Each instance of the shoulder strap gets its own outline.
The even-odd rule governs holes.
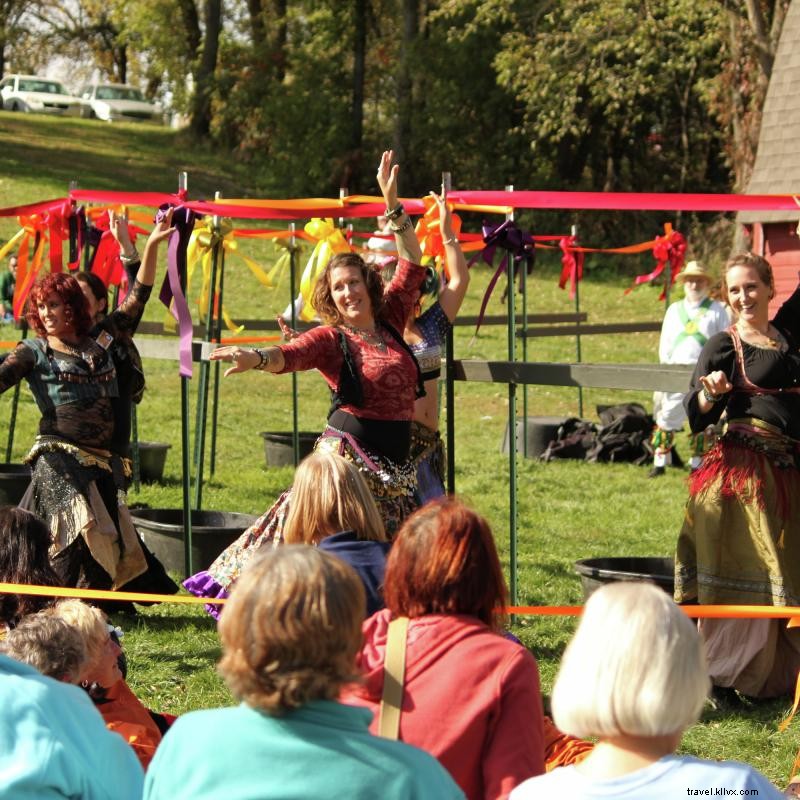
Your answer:
[[[406,652],[407,634],[409,623],[409,617],[399,617],[389,622],[384,666],[384,676],[382,697],[380,705],[378,734],[384,738],[397,740],[399,735],[399,726],[402,707]]]

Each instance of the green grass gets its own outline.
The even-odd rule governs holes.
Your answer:
[[[645,467],[564,462],[547,463],[518,459],[519,600],[523,604],[563,605],[581,603],[581,588],[572,564],[581,557],[626,555],[672,555],[686,497],[685,474],[675,469],[657,481],[648,481]],[[81,188],[172,191],[178,169],[189,170],[190,196],[210,195],[219,188],[225,196],[246,196],[254,191],[242,169],[222,156],[190,150],[174,132],[163,129],[0,114],[0,205],[6,206],[64,195],[70,179],[78,178]],[[174,713],[232,702],[214,669],[220,650],[214,623],[197,607],[166,605],[143,610],[136,620],[123,620],[132,687],[148,705]],[[260,431],[291,428],[291,378],[250,373],[221,381],[216,474],[205,484],[203,508],[261,513],[291,480],[291,468],[267,469]],[[458,492],[490,520],[505,564],[509,558],[508,458],[499,452],[508,414],[507,386],[496,384],[460,384],[456,386],[456,484]],[[789,702],[768,702],[734,713],[709,712],[686,736],[681,749],[706,757],[736,758],[752,763],[780,785],[785,781],[796,750],[796,736],[775,732]],[[163,484],[144,486],[128,499],[155,507],[180,508],[180,389],[175,363],[146,361],[148,390],[139,410],[140,439],[172,442]],[[650,286],[623,296],[630,278],[614,278],[609,268],[600,276],[589,274],[581,290],[581,307],[593,322],[660,319],[663,310]],[[226,306],[234,319],[274,317],[290,299],[286,274],[277,288],[264,289],[234,255],[226,263]],[[549,691],[564,646],[575,625],[571,618],[519,617],[513,630],[538,657],[545,690]],[[583,361],[654,363],[658,334],[584,337]],[[555,254],[541,256],[529,288],[529,312],[569,312],[575,305],[557,286],[559,267]],[[456,358],[507,358],[505,329],[485,327],[474,342],[471,329],[458,328],[455,339]],[[329,398],[317,374],[298,375],[300,428],[314,431],[322,427]],[[558,387],[531,387],[526,391],[529,415],[578,415],[576,390]],[[533,361],[574,361],[575,342],[567,337],[529,341],[527,359]],[[13,460],[21,460],[35,433],[38,414],[27,389],[22,391]],[[633,400],[651,406],[648,392],[584,391],[584,417],[595,418],[594,405]],[[464,313],[477,313],[490,272],[476,267]],[[278,255],[271,245],[251,241],[240,243],[240,249],[268,268]],[[9,420],[11,392],[0,397],[0,420]],[[154,298],[145,318],[163,320],[164,312]],[[9,236],[15,229],[14,221],[0,220],[0,235]],[[13,329],[0,326],[0,339],[13,338]],[[488,312],[503,313],[498,294]],[[625,271],[644,271],[645,261]],[[679,439],[679,449],[686,453],[685,435]]]

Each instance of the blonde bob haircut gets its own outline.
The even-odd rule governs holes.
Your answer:
[[[268,551],[251,562],[235,585],[219,625],[223,649],[219,670],[234,696],[252,707],[276,716],[301,707],[316,699],[336,699],[342,685],[355,680],[355,658],[361,644],[361,625],[366,607],[364,587],[356,572],[345,562],[315,548],[304,545],[287,545]]]
[[[105,614],[99,609],[89,605],[77,599],[65,599],[41,613],[52,615],[63,620],[79,632],[86,650],[86,668],[92,668],[99,662],[109,637],[109,630]]]
[[[654,737],[681,733],[698,719],[710,686],[701,640],[693,623],[663,591],[650,583],[620,582],[606,585],[595,592],[587,602],[577,631],[565,651],[552,693],[553,718],[557,726],[567,733],[581,738],[596,736],[602,739],[617,736]]]
[[[314,452],[301,462],[296,471],[292,492],[292,498],[284,531],[284,539],[287,544],[306,544],[315,545],[330,535],[348,530],[353,530],[359,540],[387,541],[384,525],[372,495],[357,467],[342,457],[332,453]]]

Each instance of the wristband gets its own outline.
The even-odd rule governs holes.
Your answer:
[[[703,396],[705,400],[709,403],[713,404],[717,403],[721,399],[721,395],[716,395],[712,393],[703,385],[702,392]]]
[[[393,221],[397,219],[404,214],[404,207],[402,203],[398,202],[394,209],[390,209],[387,207],[384,212],[384,215],[388,221]]]
[[[140,261],[140,257],[137,251],[135,249],[132,255],[127,255],[121,252],[119,256],[120,260],[123,264],[129,264],[134,263]]]
[[[454,235],[447,239],[443,239],[442,241],[443,245],[457,244],[458,242],[458,238]]]
[[[269,350],[265,349],[260,349],[256,348],[255,351],[259,357],[259,363],[254,366],[254,369],[259,370],[265,370],[269,365],[270,361],[270,357]]]
[[[407,230],[412,227],[412,221],[410,217],[407,217],[406,221],[401,225],[398,226],[393,223],[390,223],[390,227],[393,233],[397,234],[401,234]]]

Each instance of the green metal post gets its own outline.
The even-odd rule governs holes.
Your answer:
[[[454,344],[453,327],[449,326],[445,340],[445,356],[446,432],[447,480],[447,494],[455,494],[455,403],[454,390],[455,386],[454,373]],[[448,195],[451,190],[452,178],[450,172],[442,172],[442,193]]]
[[[182,451],[182,500],[185,570],[187,576],[193,575],[191,503],[191,446],[189,425],[190,411],[189,378],[181,376],[181,429]],[[188,177],[186,172],[180,172],[178,177],[179,191],[187,191]],[[182,287],[185,292],[185,276],[181,278]]]
[[[580,282],[576,274],[575,289],[575,308],[576,314],[580,314]],[[581,363],[582,359],[581,336],[579,330],[576,334],[576,363]],[[578,386],[578,416],[582,418],[584,413],[583,392],[583,387]],[[573,225],[571,229],[571,235],[577,239],[577,226]],[[576,324],[579,328],[581,322],[577,321]]]
[[[210,367],[210,362],[202,359],[200,365],[196,417],[195,440],[195,499],[194,506],[196,510],[200,510],[202,506],[202,491],[203,487],[207,413]],[[212,265],[206,314],[204,341],[210,342],[213,334],[215,313],[219,315],[219,308],[215,308],[215,298],[217,274],[221,247],[219,217],[215,215],[212,219]],[[215,200],[220,200],[220,192],[215,192]]]
[[[295,235],[296,226],[293,221],[289,227],[292,234],[289,241],[290,265],[290,304],[291,324],[292,330],[296,329],[297,319],[295,300],[297,290],[296,285],[297,247]],[[292,386],[292,429],[293,459],[295,468],[299,464],[300,458],[298,416],[298,381],[297,374],[294,370],[291,374]]]
[[[221,363],[215,360],[213,368],[213,401],[210,462],[210,476],[215,475],[218,418],[220,375]],[[216,316],[216,320],[214,332],[214,337],[217,342],[221,342],[222,326],[222,315],[225,265],[225,252],[224,247],[221,252],[218,303],[219,312]]]
[[[21,389],[21,384],[18,383],[15,387],[12,399],[11,410],[5,460],[7,464],[11,462],[16,421],[17,414]],[[23,317],[21,323],[22,339],[27,338],[28,329],[27,320]]]
[[[509,574],[510,601],[512,606],[518,605],[517,570],[517,462],[516,407],[516,383],[512,381],[508,384],[509,467]],[[508,335],[508,359],[512,364],[516,359],[515,285],[513,261],[509,255],[507,275],[508,282],[507,295]],[[504,190],[513,192],[513,185],[507,185]],[[507,215],[507,219],[513,220],[514,216],[513,211]]]

